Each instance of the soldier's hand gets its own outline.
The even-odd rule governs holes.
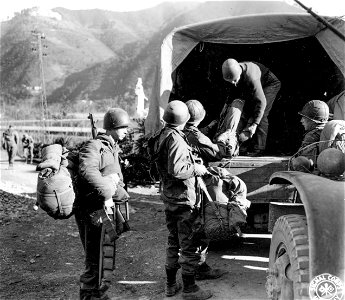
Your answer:
[[[200,164],[195,164],[195,174],[198,176],[202,176],[207,173],[208,173],[208,171],[206,167],[204,165]]]
[[[207,127],[211,129],[215,126],[217,126],[218,122],[217,120],[214,120],[210,122],[207,126]]]
[[[119,183],[121,179],[120,178],[118,174],[116,173],[108,175],[110,177],[112,181],[115,186],[116,188]]]
[[[239,141],[242,142],[246,141],[251,138],[252,138],[256,131],[257,125],[256,123],[253,123],[248,126],[240,133],[239,137]]]
[[[109,214],[113,214],[113,212],[112,207],[114,206],[114,202],[112,198],[108,199],[104,202],[104,204],[105,208],[107,213]]]
[[[250,140],[250,133],[247,131],[242,131],[239,136],[238,138],[239,142],[243,143],[244,142],[248,140],[249,138]]]

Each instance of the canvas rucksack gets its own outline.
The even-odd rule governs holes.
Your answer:
[[[78,153],[68,151],[58,144],[53,144],[42,149],[42,162],[37,166],[36,170],[40,171],[38,175],[37,186],[37,203],[47,214],[55,219],[66,219],[73,215],[73,207],[76,194],[75,191],[75,182],[77,174],[78,161]]]

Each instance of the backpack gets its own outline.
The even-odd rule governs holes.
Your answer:
[[[226,240],[237,234],[241,235],[240,226],[246,223],[246,219],[247,215],[246,211],[250,206],[250,201],[246,199],[247,189],[245,183],[236,176],[233,176],[226,168],[210,167],[208,170],[210,174],[202,183],[207,190],[209,201],[202,200],[203,202],[203,227],[206,237],[211,240]]]
[[[55,219],[66,219],[72,216],[73,214],[74,201],[76,196],[76,178],[78,170],[78,152],[70,152],[66,149],[63,150],[62,146],[58,144],[53,144],[42,149],[42,162],[37,166],[36,170],[40,171],[38,175],[37,186],[37,204],[50,216]]]
[[[37,203],[47,214],[55,219],[66,219],[70,217],[74,214],[75,200],[78,196],[79,172],[79,151],[70,151],[58,144],[53,144],[42,149],[42,162],[37,166],[36,170],[40,171],[37,182]],[[129,198],[129,194],[120,183],[117,188],[116,192],[113,196],[113,201],[122,201]]]

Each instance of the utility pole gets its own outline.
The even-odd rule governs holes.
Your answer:
[[[43,48],[47,48],[47,46],[42,44],[42,40],[46,39],[44,33],[39,32],[35,30],[31,30],[32,35],[36,38],[36,43],[37,48],[34,47],[33,46],[31,50],[35,52],[36,50],[38,53],[41,84],[41,119],[43,131],[43,140],[45,143],[46,127],[47,126],[46,122],[48,119],[48,115],[47,102],[46,95],[45,80],[43,62],[43,56],[47,56],[47,54],[43,52]]]

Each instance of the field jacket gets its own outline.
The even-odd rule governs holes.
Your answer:
[[[319,154],[319,146],[318,142],[320,141],[320,136],[325,124],[316,124],[314,128],[305,132],[301,146],[298,152],[298,155],[301,155],[306,157],[312,159],[314,163],[316,163],[318,154]]]
[[[116,189],[110,178],[102,175],[101,170],[110,165],[115,165],[116,172],[123,181],[123,176],[122,174],[118,155],[120,150],[118,144],[114,142],[112,138],[104,133],[99,133],[96,138],[89,141],[80,149],[79,154],[78,191],[78,206],[89,211],[91,211],[102,208],[105,200],[112,198]]]
[[[183,132],[175,128],[167,126],[162,129],[157,146],[157,150],[159,153],[156,162],[162,185],[162,190],[161,197],[163,201],[172,204],[194,206],[196,200],[195,185],[195,172],[194,161],[192,155],[192,148],[189,146],[187,141]]]
[[[228,151],[226,146],[223,142],[214,143],[195,126],[191,125],[186,125],[183,131],[184,132],[189,143],[193,149],[193,152],[197,154],[206,163],[214,161],[218,161],[225,157]]]
[[[233,92],[232,99],[241,99],[246,101],[246,106],[253,108],[253,114],[252,118],[254,123],[259,124],[263,116],[267,103],[266,97],[263,89],[271,85],[275,85],[278,80],[268,68],[263,65],[259,63],[249,62],[242,62],[238,64],[242,67],[242,72],[241,77],[238,83]]]

